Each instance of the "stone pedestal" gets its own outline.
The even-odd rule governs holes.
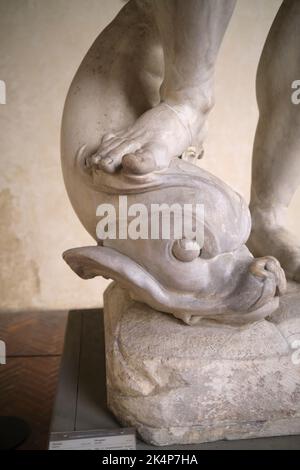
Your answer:
[[[104,301],[108,406],[123,425],[135,427],[142,439],[149,443],[161,446],[165,445],[198,443],[223,439],[236,439],[300,433],[300,286],[290,283],[288,293],[282,298],[279,310],[268,319],[242,327],[223,326],[207,321],[192,327],[184,324],[170,315],[157,312],[146,306],[131,300],[126,292],[115,283],[106,290]]]

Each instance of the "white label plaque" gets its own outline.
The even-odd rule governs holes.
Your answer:
[[[119,431],[106,430],[92,431],[57,432],[50,435],[49,450],[136,450],[136,438],[134,429],[127,428]]]

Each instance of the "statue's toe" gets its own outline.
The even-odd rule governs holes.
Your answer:
[[[140,174],[140,175],[149,173],[153,172],[156,168],[156,163],[152,153],[146,150],[141,150],[134,153],[130,153],[124,156],[122,160],[122,164],[123,168],[126,173]]]

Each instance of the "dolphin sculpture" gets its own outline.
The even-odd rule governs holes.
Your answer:
[[[154,40],[147,25],[147,18],[140,18],[134,10],[127,8],[126,14],[120,15],[100,34],[84,59],[71,85],[66,102],[63,117],[61,147],[63,175],[68,194],[74,209],[83,225],[96,241],[98,245],[72,249],[64,252],[64,259],[80,277],[87,279],[98,275],[113,279],[130,292],[132,298],[146,304],[159,311],[171,314],[190,325],[207,318],[217,321],[232,323],[246,323],[266,317],[278,308],[278,296],[284,292],[286,283],[284,274],[278,261],[271,257],[254,259],[245,244],[249,236],[251,224],[250,215],[245,201],[235,192],[219,179],[193,164],[175,158],[167,169],[144,175],[134,175],[127,172],[121,167],[114,175],[90,165],[91,157],[98,148],[102,137],[110,131],[128,126],[147,109],[157,103],[163,73],[161,49],[153,47]],[[148,209],[153,204],[201,204],[204,208],[204,236],[202,245],[192,238],[177,239],[172,233],[169,239],[99,239],[96,234],[97,220],[97,208],[103,204],[109,204],[118,209],[120,196],[127,196],[129,204],[144,204]],[[151,73],[144,74],[145,62],[156,65]],[[138,24],[139,28],[132,28],[131,24]]]
[[[285,289],[285,277],[279,263],[275,258],[269,257],[254,259],[245,245],[250,234],[251,222],[249,210],[243,198],[219,179],[193,164],[184,161],[178,158],[173,160],[168,168],[162,171],[142,176],[131,175],[121,171],[116,174],[110,175],[101,170],[91,173],[86,163],[85,146],[79,150],[76,160],[77,171],[82,174],[83,182],[93,193],[94,209],[103,204],[110,204],[118,214],[120,195],[127,196],[128,205],[141,204],[150,209],[153,204],[167,203],[171,207],[176,204],[182,207],[186,204],[192,204],[193,208],[201,204],[204,208],[204,237],[201,245],[193,238],[176,239],[171,232],[169,239],[141,239],[119,238],[99,240],[96,234],[97,219],[95,209],[93,227],[90,232],[97,242],[97,246],[76,248],[64,252],[64,259],[77,274],[85,279],[100,276],[113,279],[130,292],[132,299],[142,302],[159,311],[169,313],[189,324],[194,324],[203,318],[207,318],[228,323],[244,323],[258,320],[271,314],[278,306],[278,297]]]

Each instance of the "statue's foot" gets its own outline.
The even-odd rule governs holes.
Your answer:
[[[145,174],[168,167],[171,159],[180,156],[191,145],[194,135],[198,135],[201,129],[201,114],[197,115],[188,105],[181,105],[171,106],[161,102],[158,106],[144,113],[135,123],[131,128],[114,133],[104,135],[98,151],[87,159],[87,164],[89,168],[101,169],[109,173],[113,173],[122,168],[126,173],[141,174]]]
[[[270,255],[278,259],[288,278],[300,282],[300,246],[294,236],[285,228],[283,222],[278,222],[281,218],[278,216],[274,216],[274,207],[272,213],[267,211],[252,211],[252,229],[250,237],[247,244],[249,249],[255,257]]]

